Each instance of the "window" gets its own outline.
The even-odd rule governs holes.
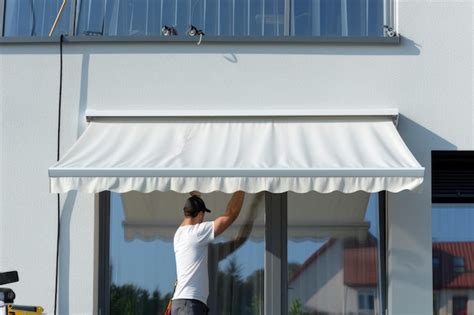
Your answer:
[[[461,296],[466,292],[471,292],[474,288],[474,279],[471,274],[474,269],[474,228],[474,205],[472,198],[474,190],[474,178],[470,175],[474,167],[474,155],[472,151],[432,151],[432,192],[433,196],[432,215],[433,261],[438,260],[437,267],[433,263],[433,293],[436,298],[434,305],[434,314],[450,314],[454,315],[469,314],[467,299]],[[452,305],[452,309],[446,309],[447,305]]]
[[[161,32],[163,26],[173,26],[177,31],[177,36],[183,38],[188,36],[187,31],[190,25],[202,30],[207,38],[226,38],[271,37],[275,38],[302,37],[385,37],[384,24],[389,24],[390,0],[75,0],[68,3],[55,34],[68,34],[71,19],[75,22],[73,35],[81,36],[164,36]],[[4,19],[4,36],[12,37],[31,36],[47,36],[60,7],[62,0],[6,0]]]
[[[474,151],[432,151],[432,203],[474,203]]]
[[[90,34],[116,36],[153,35],[157,36],[161,35],[161,28],[165,25],[175,27],[179,36],[185,37],[189,26],[193,25],[203,30],[206,36],[276,36],[283,35],[283,16],[284,0],[261,0],[257,1],[239,0],[173,0],[169,1],[159,0],[152,1],[138,0],[116,0],[105,3],[95,0],[83,0],[79,2],[77,21],[77,35],[84,35]]]
[[[361,311],[367,314],[373,312],[374,308],[374,295],[370,293],[359,293],[358,298],[358,307],[359,311]]]
[[[350,314],[363,310],[363,314],[382,314],[381,309],[384,300],[385,262],[384,222],[385,211],[377,195],[363,193],[349,194],[295,194],[290,192],[285,194],[248,194],[239,218],[209,249],[209,270],[210,290],[208,305],[214,314],[303,314],[324,311],[331,313]],[[100,194],[100,263],[99,307],[102,314],[154,314],[162,312],[172,292],[176,276],[172,238],[182,219],[182,206],[188,195],[171,192],[159,192],[147,193],[130,192],[125,194],[105,193]],[[213,212],[206,215],[206,220],[211,220],[222,213],[230,195],[218,192],[203,195],[206,204]],[[344,290],[347,299],[344,312],[337,307],[345,299],[335,294],[340,289]],[[308,303],[312,296],[317,298],[315,304]],[[308,204],[320,206],[307,208]],[[286,294],[289,299],[281,300]],[[314,273],[315,265],[319,271]]]
[[[432,260],[432,264],[433,268],[440,268],[441,262],[440,258],[438,257],[433,257]]]
[[[453,269],[455,273],[461,273],[465,272],[465,267],[464,258],[462,257],[453,257]]]
[[[5,0],[4,27],[4,37],[44,37],[48,36],[60,7],[63,0]],[[53,35],[68,34],[71,6],[72,1],[69,1],[65,9],[62,17]]]
[[[453,298],[453,309],[452,314],[455,315],[467,315],[468,313],[468,297],[466,296],[456,296],[454,297]]]
[[[349,0],[292,0],[291,30],[291,34],[298,36],[383,36],[383,1]]]
[[[153,192],[148,194],[131,192],[123,194],[110,193],[110,202],[109,215],[101,225],[109,226],[109,231],[102,243],[108,239],[108,257],[102,258],[109,261],[108,279],[102,279],[102,298],[107,297],[101,307],[105,314],[162,314],[172,293],[176,277],[176,268],[173,247],[173,235],[182,220],[182,208],[187,194]],[[263,197],[248,195],[239,219],[209,247],[209,294],[208,305],[214,314],[263,314],[264,232],[263,227],[264,205]],[[229,196],[220,192],[203,196],[208,207],[214,210],[205,220],[209,220],[222,213]]]
[[[380,298],[381,287],[380,274],[380,251],[379,208],[377,194],[360,192],[352,194],[333,193],[329,194],[308,193],[301,195],[288,193],[288,296],[289,314],[357,314],[360,310],[369,311],[364,314],[382,314],[380,309],[375,310],[375,305]],[[313,207],[305,207],[301,204],[311,204]]]

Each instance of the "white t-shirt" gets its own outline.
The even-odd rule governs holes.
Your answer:
[[[179,226],[174,236],[174,249],[176,261],[177,275],[177,284],[173,299],[195,299],[207,303],[209,292],[208,265],[208,244],[214,240],[214,221],[191,225]]]

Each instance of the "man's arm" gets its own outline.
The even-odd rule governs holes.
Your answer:
[[[238,216],[242,207],[243,202],[244,198],[244,191],[238,191],[233,194],[227,206],[226,212],[221,216],[214,220],[214,237],[216,237],[224,232],[235,220]]]
[[[251,232],[258,213],[259,206],[263,199],[264,193],[261,192],[256,195],[251,204],[249,208],[249,212],[246,217],[245,221],[238,233],[232,240],[224,243],[213,244],[213,246],[216,246],[217,258],[218,261],[221,261],[241,247],[247,240]]]

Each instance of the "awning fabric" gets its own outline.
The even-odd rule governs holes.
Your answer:
[[[218,191],[229,193],[240,190],[252,193],[263,191],[278,193],[289,191],[300,193],[312,191],[327,193],[335,191],[350,193],[361,190],[366,192],[411,190],[422,184],[424,170],[412,155],[399,135],[391,118],[385,117],[307,117],[273,118],[257,117],[257,118],[122,118],[97,119],[91,122],[84,133],[58,163],[49,169],[51,192],[62,193],[72,190],[94,193],[107,190],[121,193],[131,191],[147,192],[156,191],[172,191],[184,193],[196,190],[204,193]]]
[[[287,206],[291,215],[288,219],[288,238],[292,240],[302,240],[318,238],[341,237],[355,237],[361,239],[366,238],[369,228],[369,223],[364,220],[369,200],[369,193],[359,191],[352,194],[345,194],[338,192],[323,194],[312,192],[305,194],[288,193]],[[185,201],[190,195],[173,192],[163,192],[155,191],[147,194],[131,191],[120,195],[124,214],[123,227],[125,240],[130,241],[135,239],[148,240],[159,239],[167,241],[171,241],[183,217],[182,208]],[[264,218],[265,208],[264,194],[246,194],[241,213],[237,219],[229,228],[225,236],[234,237],[248,223],[252,223],[252,232],[250,236],[253,240],[263,240],[265,232]],[[231,196],[220,191],[201,195],[212,212],[205,215],[207,220],[212,220],[223,213]]]

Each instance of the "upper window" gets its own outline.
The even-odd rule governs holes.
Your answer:
[[[62,2],[62,0],[5,0],[4,28],[4,36],[9,37],[45,37],[49,34]],[[71,1],[69,1],[64,9],[62,17],[55,30],[54,35],[64,34],[68,34],[70,15]]]
[[[293,0],[291,11],[291,35],[302,36],[352,36],[356,37],[363,36],[373,36],[371,37],[383,36],[383,0]]]
[[[178,37],[186,37],[191,25],[202,31],[206,37],[281,37],[285,36],[300,37],[384,37],[384,13],[386,0],[205,0],[76,0],[74,34],[80,36],[164,36],[162,31],[164,26],[173,27]],[[51,28],[62,1],[63,0],[5,0],[4,36],[14,37],[21,36],[46,36]],[[55,34],[69,34],[71,4],[75,1],[69,1],[56,30]]]
[[[464,257],[456,256],[458,257],[453,257],[453,268],[454,272],[458,273],[462,273],[465,272],[465,262]]]
[[[440,268],[441,261],[439,257],[433,257],[432,260],[432,265],[433,269],[438,268]]]
[[[92,34],[97,35],[120,36],[150,35],[159,36],[162,32],[162,26],[175,27],[178,36],[186,36],[190,25],[194,25],[198,29],[203,31],[206,36],[276,36],[283,35],[284,5],[283,0],[195,0],[173,0],[169,1],[159,0],[117,0],[104,2],[95,0],[83,0],[78,2],[77,29],[77,35],[84,35]]]

